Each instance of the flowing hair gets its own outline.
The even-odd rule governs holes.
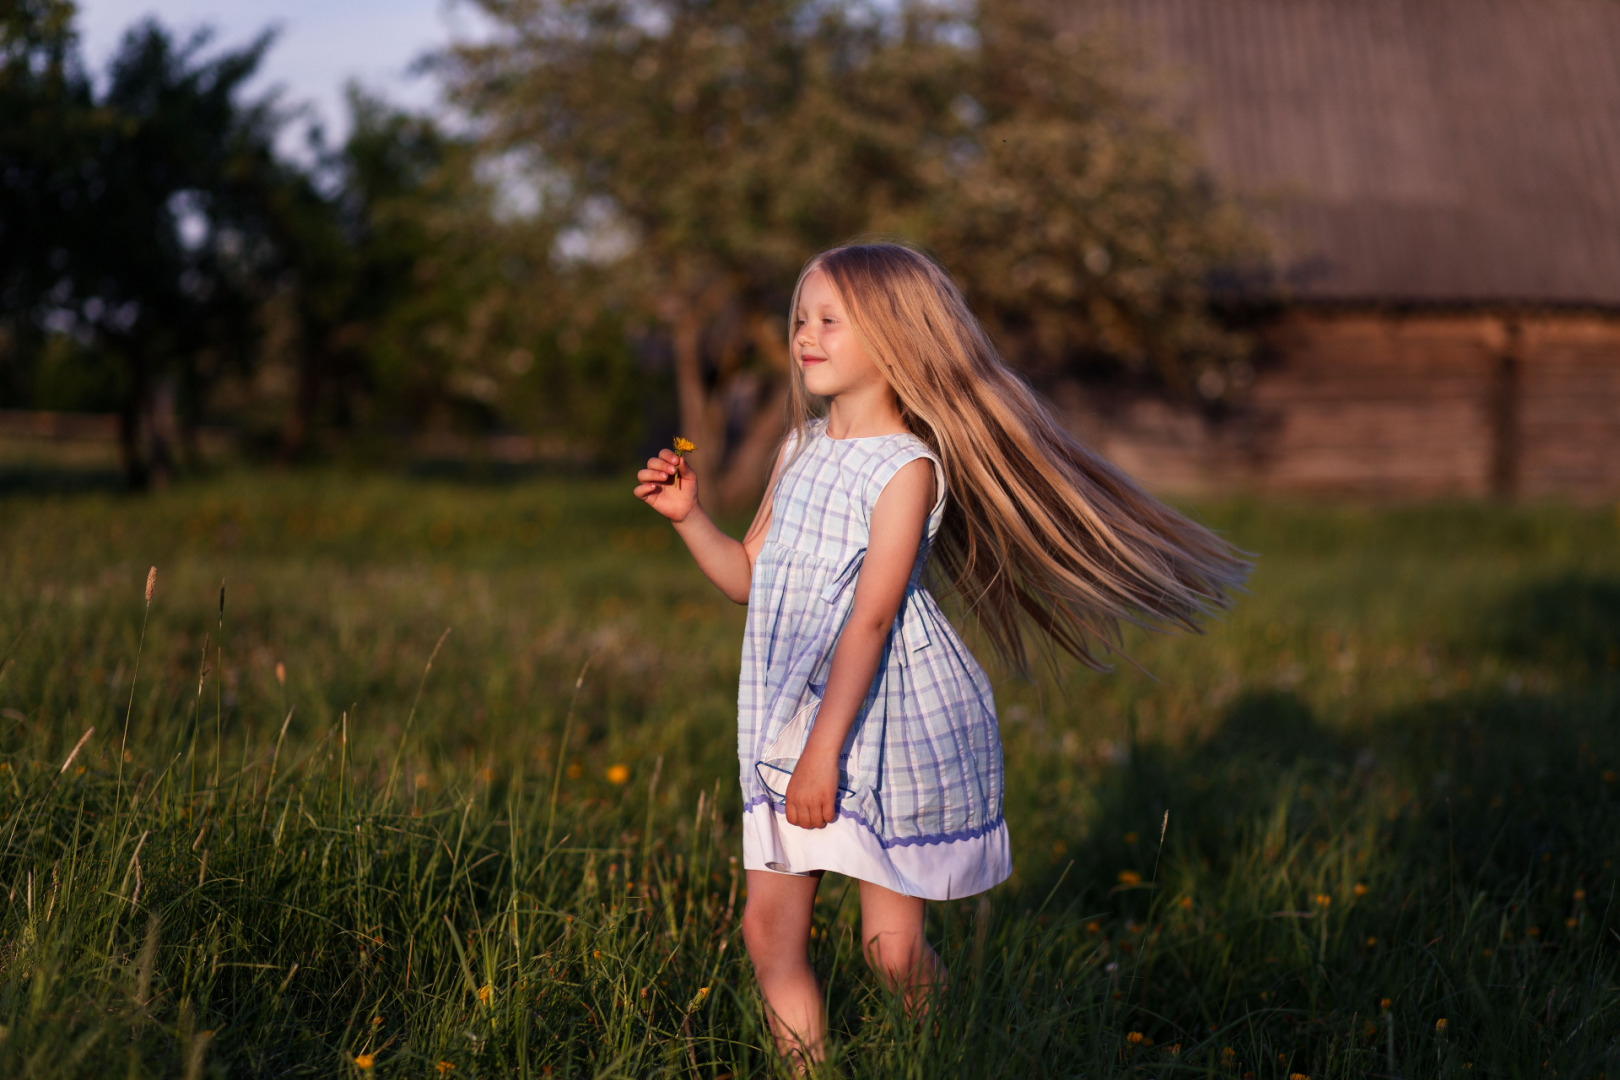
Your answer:
[[[790,337],[804,279],[817,269],[824,272],[845,306],[857,338],[897,393],[905,425],[937,454],[944,466],[950,497],[932,552],[950,590],[962,596],[1001,659],[1028,673],[1022,621],[1026,620],[1088,667],[1107,669],[1100,655],[1119,648],[1121,621],[1159,630],[1198,630],[1198,616],[1230,606],[1230,592],[1241,587],[1251,564],[1225,540],[1149,495],[1117,468],[1068,434],[1029,385],[1004,362],[948,274],[933,259],[901,243],[856,243],[827,250],[808,261],[795,286],[789,314]],[[788,425],[803,452],[811,410],[802,370],[792,365]]]

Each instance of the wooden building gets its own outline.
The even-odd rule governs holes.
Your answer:
[[[1615,0],[1117,0],[1103,9],[1164,73],[1217,181],[1258,204],[1277,259],[1278,279],[1250,297],[1276,306],[1260,327],[1262,346],[1254,382],[1235,408],[1219,417],[1159,400],[1068,390],[1066,404],[1080,433],[1131,472],[1158,489],[1360,493],[1391,496],[1482,495],[1607,499],[1620,496],[1620,3]]]

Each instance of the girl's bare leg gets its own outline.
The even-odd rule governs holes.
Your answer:
[[[924,938],[924,899],[907,896],[861,880],[862,937],[867,961],[890,991],[903,994],[907,1015],[917,1018],[928,1011],[930,994],[946,985],[948,974],[943,963]]]
[[[822,875],[796,876],[760,870],[747,870],[748,895],[742,921],[743,936],[767,1007],[767,1013],[779,1052],[785,1057],[799,1055],[801,1066],[823,1060],[825,1023],[821,990],[807,956],[814,898]]]

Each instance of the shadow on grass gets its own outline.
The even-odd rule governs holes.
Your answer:
[[[1620,669],[1620,581],[1583,574],[1570,573],[1534,584],[1513,594],[1485,620],[1479,645],[1509,659],[1575,667],[1585,673]]]

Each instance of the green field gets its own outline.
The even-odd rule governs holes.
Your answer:
[[[458,483],[316,474],[231,474],[150,496],[0,496],[0,1076],[766,1077],[777,1073],[737,927],[742,903],[734,708],[743,611],[719,596],[625,479]],[[1102,676],[1062,662],[1027,679],[992,668],[1006,752],[1014,878],[982,898],[931,906],[932,937],[954,974],[934,1024],[910,1025],[858,960],[854,891],[828,877],[812,946],[829,995],[832,1073],[850,1077],[1620,1076],[1620,522],[1613,507],[1355,507],[1243,502],[1201,505],[1196,512],[1259,557],[1250,592],[1206,637],[1130,637],[1133,666]],[[159,570],[149,611],[141,596],[150,565]]]

